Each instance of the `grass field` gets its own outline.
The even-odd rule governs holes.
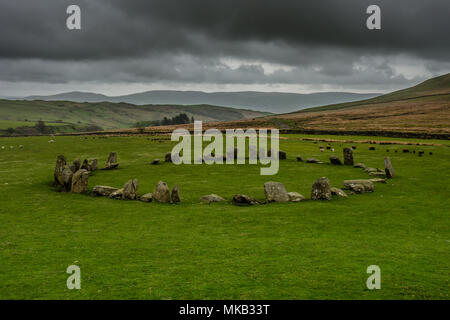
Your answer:
[[[376,184],[374,193],[350,196],[346,199],[335,198],[328,202],[312,201],[244,207],[233,206],[229,201],[235,193],[244,193],[263,200],[263,183],[270,180],[282,182],[289,191],[297,191],[309,198],[313,181],[326,175],[334,186],[340,187],[344,179],[369,177],[363,171],[351,167],[311,164],[296,161],[294,156],[315,157],[327,162],[331,152],[319,153],[318,144],[301,140],[299,135],[280,140],[281,149],[288,153],[288,159],[280,162],[280,172],[275,176],[259,176],[259,165],[147,165],[154,158],[164,159],[164,154],[171,150],[173,143],[169,141],[158,142],[146,137],[109,137],[105,139],[78,137],[55,137],[55,143],[48,143],[49,137],[17,138],[0,138],[0,164],[0,299],[445,299],[449,299],[450,251],[449,206],[450,150],[447,146],[428,146],[376,145],[376,151],[369,151],[367,143],[332,143],[337,155],[342,157],[342,147],[356,145],[355,161],[374,167],[383,167],[383,157],[389,154],[398,176],[386,184]],[[129,179],[138,178],[140,194],[151,192],[159,179],[167,182],[170,188],[179,184],[182,203],[177,205],[114,200],[83,195],[56,192],[52,185],[56,155],[63,153],[68,159],[96,157],[103,166],[110,151],[118,151],[120,166],[118,170],[93,172],[89,181],[89,188],[99,184],[120,187]],[[66,286],[66,268],[73,263],[81,267],[81,290],[68,290]],[[381,290],[366,289],[366,267],[377,264],[381,269]],[[227,203],[199,204],[198,197],[215,192],[227,199]],[[424,157],[400,152],[404,148],[426,151]]]
[[[5,120],[0,120],[0,130],[4,130],[4,129],[21,127],[26,126],[35,126],[37,122],[31,121],[23,121]],[[62,126],[66,124],[64,123],[52,123],[48,122],[44,124],[47,126]]]

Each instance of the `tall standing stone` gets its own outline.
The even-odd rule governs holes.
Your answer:
[[[118,161],[117,153],[115,152],[111,152],[106,163],[106,167],[101,170],[108,170],[117,168],[119,164]]]
[[[70,166],[66,165],[65,165],[62,172],[61,177],[62,181],[62,185],[66,191],[70,191],[71,190],[72,180],[74,174],[71,169]]]
[[[82,193],[87,192],[88,188],[88,185],[89,171],[88,171],[84,169],[80,169],[73,175],[72,180],[71,191],[75,193]]]
[[[55,167],[54,174],[54,179],[56,184],[63,185],[62,174],[64,167],[66,164],[66,160],[64,156],[65,155],[58,155]]]
[[[347,165],[354,165],[353,154],[353,150],[350,148],[344,148],[343,150],[344,160],[344,164]]]
[[[98,170],[98,163],[97,159],[91,159],[89,163],[89,171],[94,171]]]
[[[171,197],[172,203],[177,203],[181,202],[181,200],[180,198],[178,185],[175,185],[173,189],[172,190]]]
[[[136,200],[138,197],[138,181],[137,179],[133,179],[126,182],[123,188],[122,199],[131,200]]]
[[[387,178],[393,178],[395,176],[395,172],[393,168],[389,157],[385,157],[384,160],[385,169],[385,173]]]
[[[80,169],[81,165],[80,161],[78,158],[74,160],[73,163],[70,168],[71,168],[72,172],[74,173],[78,171]]]
[[[313,200],[330,200],[331,198],[331,188],[329,179],[325,177],[322,177],[315,181],[312,187],[311,198]]]
[[[166,183],[162,181],[159,181],[152,194],[153,200],[157,202],[168,203],[170,203],[171,199],[170,195],[170,191]]]

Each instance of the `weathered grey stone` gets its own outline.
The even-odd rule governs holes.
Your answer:
[[[342,165],[342,163],[340,159],[336,156],[330,156],[330,163],[334,165]]]
[[[175,185],[173,189],[172,190],[171,195],[171,199],[172,203],[177,203],[181,202],[180,196],[179,193],[179,189],[178,185]]]
[[[332,195],[336,195],[342,197],[347,197],[347,194],[341,189],[335,187],[331,187],[331,193]]]
[[[304,196],[297,192],[288,192],[289,200],[291,202],[299,202],[304,201],[307,199]]]
[[[58,155],[57,158],[55,167],[54,172],[54,177],[55,183],[59,185],[63,185],[64,184],[62,178],[62,173],[66,164],[66,158],[63,156],[65,155]]]
[[[143,202],[152,202],[152,193],[148,193],[146,194],[145,194],[139,197],[139,200]]]
[[[272,181],[264,183],[264,190],[267,202],[287,202],[289,201],[289,197],[285,188],[283,184],[279,182],[273,182]]]
[[[363,170],[366,172],[370,174],[370,173],[374,172],[378,172],[379,171],[375,168],[369,167],[367,167]]]
[[[106,167],[101,170],[109,170],[117,168],[119,164],[118,161],[118,157],[116,152],[111,152],[106,163]]]
[[[109,196],[114,192],[118,190],[118,188],[113,188],[115,187],[96,185],[93,189],[93,194],[97,196]]]
[[[254,205],[259,204],[259,202],[252,198],[246,195],[240,194],[238,194],[233,196],[232,203],[235,205]]]
[[[72,171],[68,165],[65,165],[61,174],[62,184],[61,184],[66,191],[70,191],[72,187],[72,181],[74,173]]]
[[[312,187],[311,195],[311,199],[314,200],[330,200],[331,198],[331,190],[330,183],[329,179],[325,177],[322,177],[315,181]]]
[[[352,148],[345,148],[343,149],[344,163],[346,165],[354,165],[353,152]]]
[[[138,181],[137,179],[134,179],[127,181],[124,186],[123,189],[122,199],[127,200],[136,200],[138,197]]]
[[[77,172],[81,167],[81,163],[79,159],[77,159],[79,158],[75,159],[70,167],[73,173]]]
[[[225,200],[221,197],[215,194],[209,194],[211,195],[207,195],[200,197],[199,201],[209,203],[214,202],[220,202]]]
[[[172,162],[172,159],[171,152],[167,152],[165,155],[165,162]]]
[[[154,201],[159,202],[166,203],[170,203],[171,199],[170,195],[170,191],[166,183],[162,181],[159,181],[152,194],[153,198]]]
[[[97,159],[91,159],[89,163],[89,171],[94,171],[98,170],[98,163]]]
[[[393,168],[389,157],[385,157],[384,159],[385,173],[387,178],[393,178],[395,176],[395,172]]]
[[[74,174],[73,175],[72,179],[71,192],[76,193],[83,193],[87,192],[88,188],[88,185],[89,171],[88,171],[84,169],[80,169]]]
[[[357,185],[362,185],[364,190],[364,192],[373,192],[374,190],[374,185],[372,181],[368,179],[359,179],[355,180],[347,180],[343,181],[343,184],[344,188],[352,190],[356,192],[354,189],[354,186]]]
[[[123,188],[119,189],[118,189],[110,194],[109,197],[115,199],[122,199],[123,193]]]

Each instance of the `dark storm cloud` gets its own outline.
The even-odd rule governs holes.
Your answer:
[[[172,81],[206,83],[357,83],[361,81],[376,84],[387,80],[400,83],[408,82],[404,76],[397,74],[392,65],[392,57],[402,55],[412,58],[411,63],[422,63],[429,72],[438,72],[449,64],[450,44],[448,33],[450,29],[450,0],[341,0],[292,0],[225,0],[221,1],[203,0],[95,0],[39,0],[0,0],[0,81],[32,81],[55,82],[102,80],[106,82],[123,81]],[[78,4],[82,11],[82,31],[70,31],[65,28],[66,9],[69,4]],[[366,8],[371,4],[378,4],[382,11],[382,31],[369,31],[366,27]],[[263,63],[290,66],[289,70],[280,69],[268,74]],[[223,57],[242,61],[236,68],[222,62]]]

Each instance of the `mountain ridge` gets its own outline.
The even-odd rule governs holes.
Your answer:
[[[87,102],[97,102],[128,103],[136,105],[142,105],[155,104],[160,105],[164,104],[177,105],[198,105],[202,104],[243,109],[250,109],[256,111],[278,113],[292,112],[301,109],[333,103],[350,102],[374,97],[380,95],[375,93],[329,92],[321,92],[305,94],[296,93],[280,92],[241,91],[227,92],[209,92],[186,90],[188,91],[168,90],[152,90],[142,92],[124,95],[114,96],[109,96],[92,92],[74,91],[51,95],[44,96],[38,95],[29,96],[21,99],[28,100],[60,101]]]

